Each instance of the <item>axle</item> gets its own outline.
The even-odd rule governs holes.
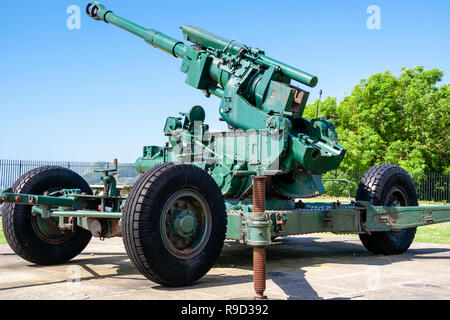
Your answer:
[[[253,246],[264,246],[270,244],[271,237],[312,233],[319,232],[348,233],[362,233],[405,229],[450,221],[450,206],[414,206],[406,207],[388,206],[375,206],[365,201],[359,201],[348,204],[335,203],[306,203],[289,200],[262,200],[262,192],[258,191],[259,197],[255,197],[256,205],[251,201],[226,200],[226,204],[228,216],[227,238],[239,240],[245,239],[247,243]],[[0,203],[12,203],[32,206],[32,213],[40,215],[44,218],[57,217],[69,217],[107,219],[120,219],[123,215],[122,211],[105,211],[99,210],[102,200],[123,202],[126,198],[113,198],[75,194],[65,197],[61,197],[0,192]],[[247,227],[242,229],[243,222]],[[268,222],[270,227],[265,231]]]

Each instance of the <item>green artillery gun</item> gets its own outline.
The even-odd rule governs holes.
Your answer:
[[[256,298],[263,298],[265,289],[265,249],[275,237],[318,232],[357,233],[368,250],[378,254],[398,254],[407,250],[413,240],[417,226],[450,220],[450,207],[419,207],[414,183],[406,171],[397,166],[386,164],[373,167],[362,178],[355,200],[350,203],[305,203],[298,199],[316,196],[325,193],[321,175],[338,167],[347,151],[338,144],[335,126],[328,118],[308,119],[301,117],[310,93],[290,83],[294,81],[313,88],[317,83],[317,77],[269,57],[262,51],[233,40],[229,41],[194,26],[181,26],[185,39],[194,45],[188,45],[152,29],[147,29],[116,15],[97,2],[90,2],[86,9],[88,16],[117,26],[142,38],[149,44],[181,60],[181,71],[186,73],[186,84],[220,99],[219,111],[221,119],[229,125],[227,132],[211,132],[205,122],[205,110],[199,105],[178,116],[168,117],[163,130],[169,141],[163,146],[144,146],[142,157],[135,161],[136,170],[142,174],[127,196],[123,197],[117,189],[115,178],[106,170],[102,179],[106,189],[100,194],[93,195],[89,185],[77,174],[67,169],[50,166],[34,169],[24,175],[10,188],[0,194],[0,202],[6,202],[3,212],[3,225],[7,241],[15,252],[28,261],[39,264],[53,264],[66,262],[84,250],[92,235],[103,238],[122,236],[126,250],[133,264],[149,279],[166,286],[183,286],[191,284],[206,274],[219,256],[225,239],[238,240],[253,247]]]

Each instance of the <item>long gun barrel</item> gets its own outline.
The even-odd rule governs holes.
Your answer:
[[[96,2],[92,2],[87,5],[86,10],[87,14],[96,20],[100,20],[117,26],[129,32],[142,38],[151,45],[177,57],[182,58],[184,57],[185,47],[186,47],[184,43],[180,41],[155,30],[145,28],[134,23],[115,14],[100,3]]]
[[[285,76],[311,87],[314,87],[318,81],[317,77],[269,57],[263,54],[263,52],[257,49],[251,49],[237,41],[234,40],[230,41],[194,26],[183,26],[182,28],[185,39],[205,47],[211,47],[216,49],[229,51],[233,54],[239,54],[258,63],[267,67],[273,66],[277,66]],[[251,51],[257,54],[257,57],[251,54]]]
[[[315,86],[318,80],[315,76],[264,55],[263,52],[257,49],[251,49],[244,45],[240,45],[237,41],[230,41],[194,26],[182,26],[184,37],[189,41],[206,48],[213,48],[219,50],[228,51],[232,54],[239,55],[267,68],[272,66],[278,68],[287,77],[311,87]],[[183,58],[186,51],[186,45],[182,42],[153,29],[147,29],[117,15],[98,2],[90,2],[86,9],[87,14],[97,20],[101,20],[117,26],[142,38],[151,45],[179,58]]]

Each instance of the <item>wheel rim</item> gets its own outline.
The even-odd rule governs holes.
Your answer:
[[[405,206],[408,204],[408,200],[406,195],[403,190],[397,187],[392,187],[388,192],[385,198],[384,204],[382,205],[387,206]],[[402,230],[398,230],[392,229],[390,233],[395,236],[399,236],[401,234]]]
[[[31,225],[33,230],[38,238],[43,241],[50,244],[60,244],[65,242],[73,237],[73,232],[63,232],[59,227],[59,218],[43,218],[38,215],[31,215]],[[43,194],[56,194],[61,190],[53,188],[44,192]]]
[[[205,247],[210,237],[212,226],[211,227],[212,219],[211,212],[208,204],[204,197],[197,191],[190,189],[183,189],[172,194],[166,202],[163,208],[160,221],[161,238],[166,249],[174,256],[181,259],[190,259],[198,255]]]
[[[73,232],[63,232],[58,228],[59,221],[55,218],[50,218],[44,219],[38,216],[32,216],[31,221],[32,227],[34,231],[38,238],[47,243],[52,244],[59,244],[64,242],[68,240],[73,237]]]
[[[392,187],[387,194],[383,205],[386,206],[406,206],[408,201],[407,197],[404,192],[404,191],[397,187]]]

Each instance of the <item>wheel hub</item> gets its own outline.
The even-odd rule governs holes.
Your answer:
[[[197,226],[196,220],[198,221],[194,213],[190,212],[187,210],[178,211],[174,212],[176,217],[173,221],[173,229],[177,234],[183,238],[188,239],[194,236]]]
[[[64,231],[59,228],[59,218],[43,218],[38,215],[32,215],[31,220],[31,224],[34,231],[38,238],[47,243],[52,244],[58,244],[63,243],[73,237],[73,233]],[[62,190],[58,188],[52,188],[42,193],[45,195],[54,196],[58,196],[62,195]]]
[[[400,188],[396,187],[392,187],[387,194],[385,200],[384,205],[388,206],[392,206],[399,207],[407,205],[407,198],[404,192]],[[390,233],[395,236],[398,236],[402,234],[402,230],[391,229]]]
[[[211,213],[208,204],[202,195],[196,191],[189,189],[185,189],[176,192],[168,199],[162,211],[160,223],[161,229],[161,237],[164,245],[169,252],[177,258],[186,259],[192,258],[199,254],[206,244],[211,232]]]

